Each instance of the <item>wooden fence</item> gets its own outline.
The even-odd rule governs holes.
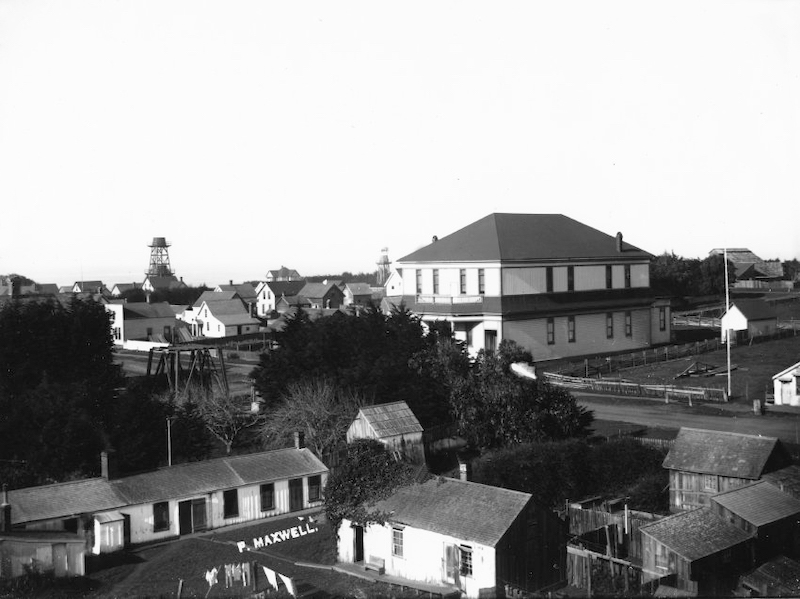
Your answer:
[[[541,377],[550,384],[561,387],[601,393],[640,397],[663,398],[666,402],[673,401],[688,401],[691,405],[692,401],[728,402],[728,397],[725,389],[695,387],[680,387],[668,385],[642,385],[621,380],[607,379],[598,379],[569,376],[547,372],[542,372]]]
[[[611,551],[616,555],[624,554],[627,558],[642,561],[642,549],[641,536],[639,532],[640,527],[650,524],[663,517],[655,514],[630,510],[620,510],[612,512],[596,508],[582,508],[573,504],[568,506],[569,534],[578,536],[605,528],[609,533],[608,539],[613,542],[614,547],[625,547],[623,552]],[[607,552],[609,548],[597,546],[595,550]]]

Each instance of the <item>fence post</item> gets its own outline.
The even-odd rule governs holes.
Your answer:
[[[643,364],[645,365],[647,364],[646,355],[646,350],[643,350],[642,355],[643,353]]]

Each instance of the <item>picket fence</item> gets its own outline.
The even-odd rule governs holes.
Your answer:
[[[544,371],[540,376],[550,384],[555,386],[579,390],[636,397],[662,398],[666,401],[687,401],[691,404],[694,401],[719,402],[728,403],[728,396],[725,389],[696,387],[681,387],[669,385],[643,385],[622,380],[606,379],[597,379],[568,376]]]

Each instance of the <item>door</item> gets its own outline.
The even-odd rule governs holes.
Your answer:
[[[494,352],[497,348],[497,331],[493,330],[486,330],[484,336],[484,347],[486,351]]]
[[[353,553],[353,562],[356,563],[364,561],[364,528],[359,525],[353,525],[354,544]]]
[[[53,564],[55,572],[54,573],[55,577],[62,577],[67,576],[68,572],[67,553],[67,549],[66,544],[62,543],[53,544]]]
[[[445,571],[444,574],[444,580],[450,584],[460,587],[459,562],[459,547],[453,544],[445,543],[444,548],[445,555],[444,560]]]
[[[192,513],[192,528],[193,532],[199,531],[207,529],[206,512],[206,504],[205,499],[195,499],[191,501]]]
[[[129,547],[131,543],[131,516],[128,514],[122,514],[123,518],[123,547]]]
[[[303,478],[298,479],[291,479],[289,482],[289,511],[297,511],[303,509]]]
[[[179,502],[179,535],[191,534],[192,530],[192,502],[188,500]]]

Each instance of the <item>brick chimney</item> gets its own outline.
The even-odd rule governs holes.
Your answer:
[[[616,250],[618,253],[622,253],[623,249],[622,250],[622,245],[623,237],[621,232],[616,233]]]
[[[117,477],[116,465],[114,455],[114,450],[105,450],[100,453],[101,459],[101,475],[103,479],[110,480]]]
[[[0,504],[0,532],[9,532],[12,530],[11,511],[11,506],[9,502],[7,484],[4,483],[2,487],[2,504]]]
[[[294,448],[299,449],[305,448],[304,433],[301,431],[294,431]]]

